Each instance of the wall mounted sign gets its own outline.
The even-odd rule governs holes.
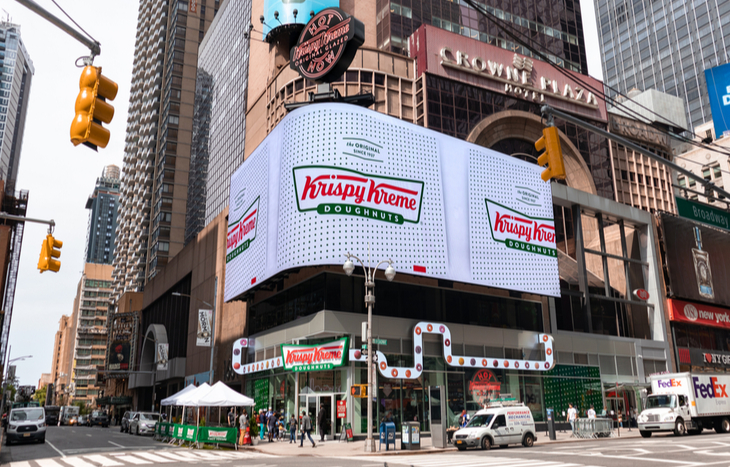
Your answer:
[[[396,272],[543,295],[560,296],[551,186],[540,178],[542,167],[368,109],[346,104],[323,103],[304,107],[288,113],[231,177],[225,291],[225,301],[235,300],[286,270],[313,266],[342,265],[344,252],[367,258],[369,238],[388,240],[371,242],[371,257],[391,258]],[[378,149],[376,158],[363,157],[356,146]],[[251,223],[255,210],[256,226]]]
[[[308,345],[294,345],[282,344],[281,349],[283,368],[289,371],[317,371],[328,370],[345,365],[347,362],[347,355],[349,338],[346,337],[341,339],[316,346]]]
[[[650,297],[650,295],[648,291],[644,289],[637,289],[633,291],[634,295],[641,300],[647,301]]]
[[[158,343],[157,345],[156,356],[157,370],[164,371],[168,369],[169,343]]]
[[[725,230],[730,231],[730,213],[706,204],[679,197],[675,197],[678,213],[681,217],[706,224]]]
[[[692,324],[730,329],[730,310],[694,302],[690,302],[674,299],[667,299],[670,320]]]
[[[359,46],[364,43],[365,31],[363,23],[349,15],[339,8],[325,8],[315,15],[304,28],[296,45],[290,51],[290,66],[302,76],[313,81],[327,83],[338,79],[350,65]]]
[[[199,309],[198,312],[198,325],[196,341],[196,346],[211,347],[212,329],[212,314],[213,310]]]
[[[715,138],[721,138],[730,128],[730,64],[725,64],[705,70],[705,75],[712,116],[715,132]]]

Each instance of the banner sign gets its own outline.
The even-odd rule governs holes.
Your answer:
[[[727,63],[716,67],[705,70],[705,75],[712,116],[716,139],[723,137],[724,133],[730,129],[730,64]]]
[[[157,346],[156,356],[157,370],[163,371],[168,369],[169,351],[169,343],[158,343]]]
[[[309,345],[296,345],[282,344],[281,347],[283,366],[285,370],[292,371],[313,371],[328,370],[345,365],[347,361],[348,346],[349,338],[346,337],[335,341],[315,346]]]
[[[347,401],[345,400],[338,400],[336,404],[337,404],[337,410],[336,417],[339,419],[345,419],[347,415],[347,404],[346,406]]]
[[[199,309],[198,312],[198,326],[196,342],[196,346],[211,347],[212,329],[212,316],[213,310]]]
[[[690,302],[674,299],[666,299],[669,306],[669,316],[671,321],[675,321],[693,324],[730,329],[730,310],[694,302]]]
[[[108,370],[129,370],[130,350],[130,341],[116,341],[111,343],[111,352],[108,356]]]
[[[360,257],[368,257],[368,238],[377,239],[370,242],[370,257],[392,259],[396,272],[551,296],[560,296],[551,186],[542,180],[540,166],[357,106],[325,103],[294,110],[279,123],[233,175],[231,181],[226,263],[225,300],[242,299],[242,295],[268,279],[287,270],[311,266],[342,265],[345,251]]]
[[[709,205],[679,197],[675,197],[678,212],[679,216],[719,228],[730,231],[730,212],[721,210]]]
[[[211,443],[226,443],[235,444],[237,439],[237,428],[221,427],[198,427],[198,442]]]

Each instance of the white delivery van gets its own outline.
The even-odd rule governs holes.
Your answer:
[[[537,438],[534,421],[530,409],[522,403],[508,404],[497,403],[477,412],[472,417],[466,427],[455,432],[453,438],[454,445],[461,451],[472,446],[487,450],[496,445],[502,447],[512,444],[521,444],[526,447],[532,447]]]
[[[727,394],[730,390],[730,375],[702,373],[677,373],[651,376],[652,393],[646,400],[646,408],[642,411],[637,420],[640,432],[643,437],[648,438],[655,432],[672,432],[676,435],[695,434],[701,433],[703,429],[714,429],[719,433],[730,433],[730,398]]]

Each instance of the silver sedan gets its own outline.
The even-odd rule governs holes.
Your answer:
[[[157,422],[159,421],[159,414],[150,412],[137,412],[129,422],[129,433],[139,435],[150,434],[154,434]]]

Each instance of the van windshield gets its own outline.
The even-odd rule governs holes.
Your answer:
[[[648,397],[646,407],[647,409],[660,408],[674,408],[677,406],[676,401],[676,395],[653,395]]]
[[[28,408],[26,409],[15,409],[11,411],[11,421],[31,421],[40,420],[44,419],[44,412],[42,408]]]
[[[469,422],[466,427],[484,427],[488,426],[495,414],[482,414],[480,415],[474,415]]]

